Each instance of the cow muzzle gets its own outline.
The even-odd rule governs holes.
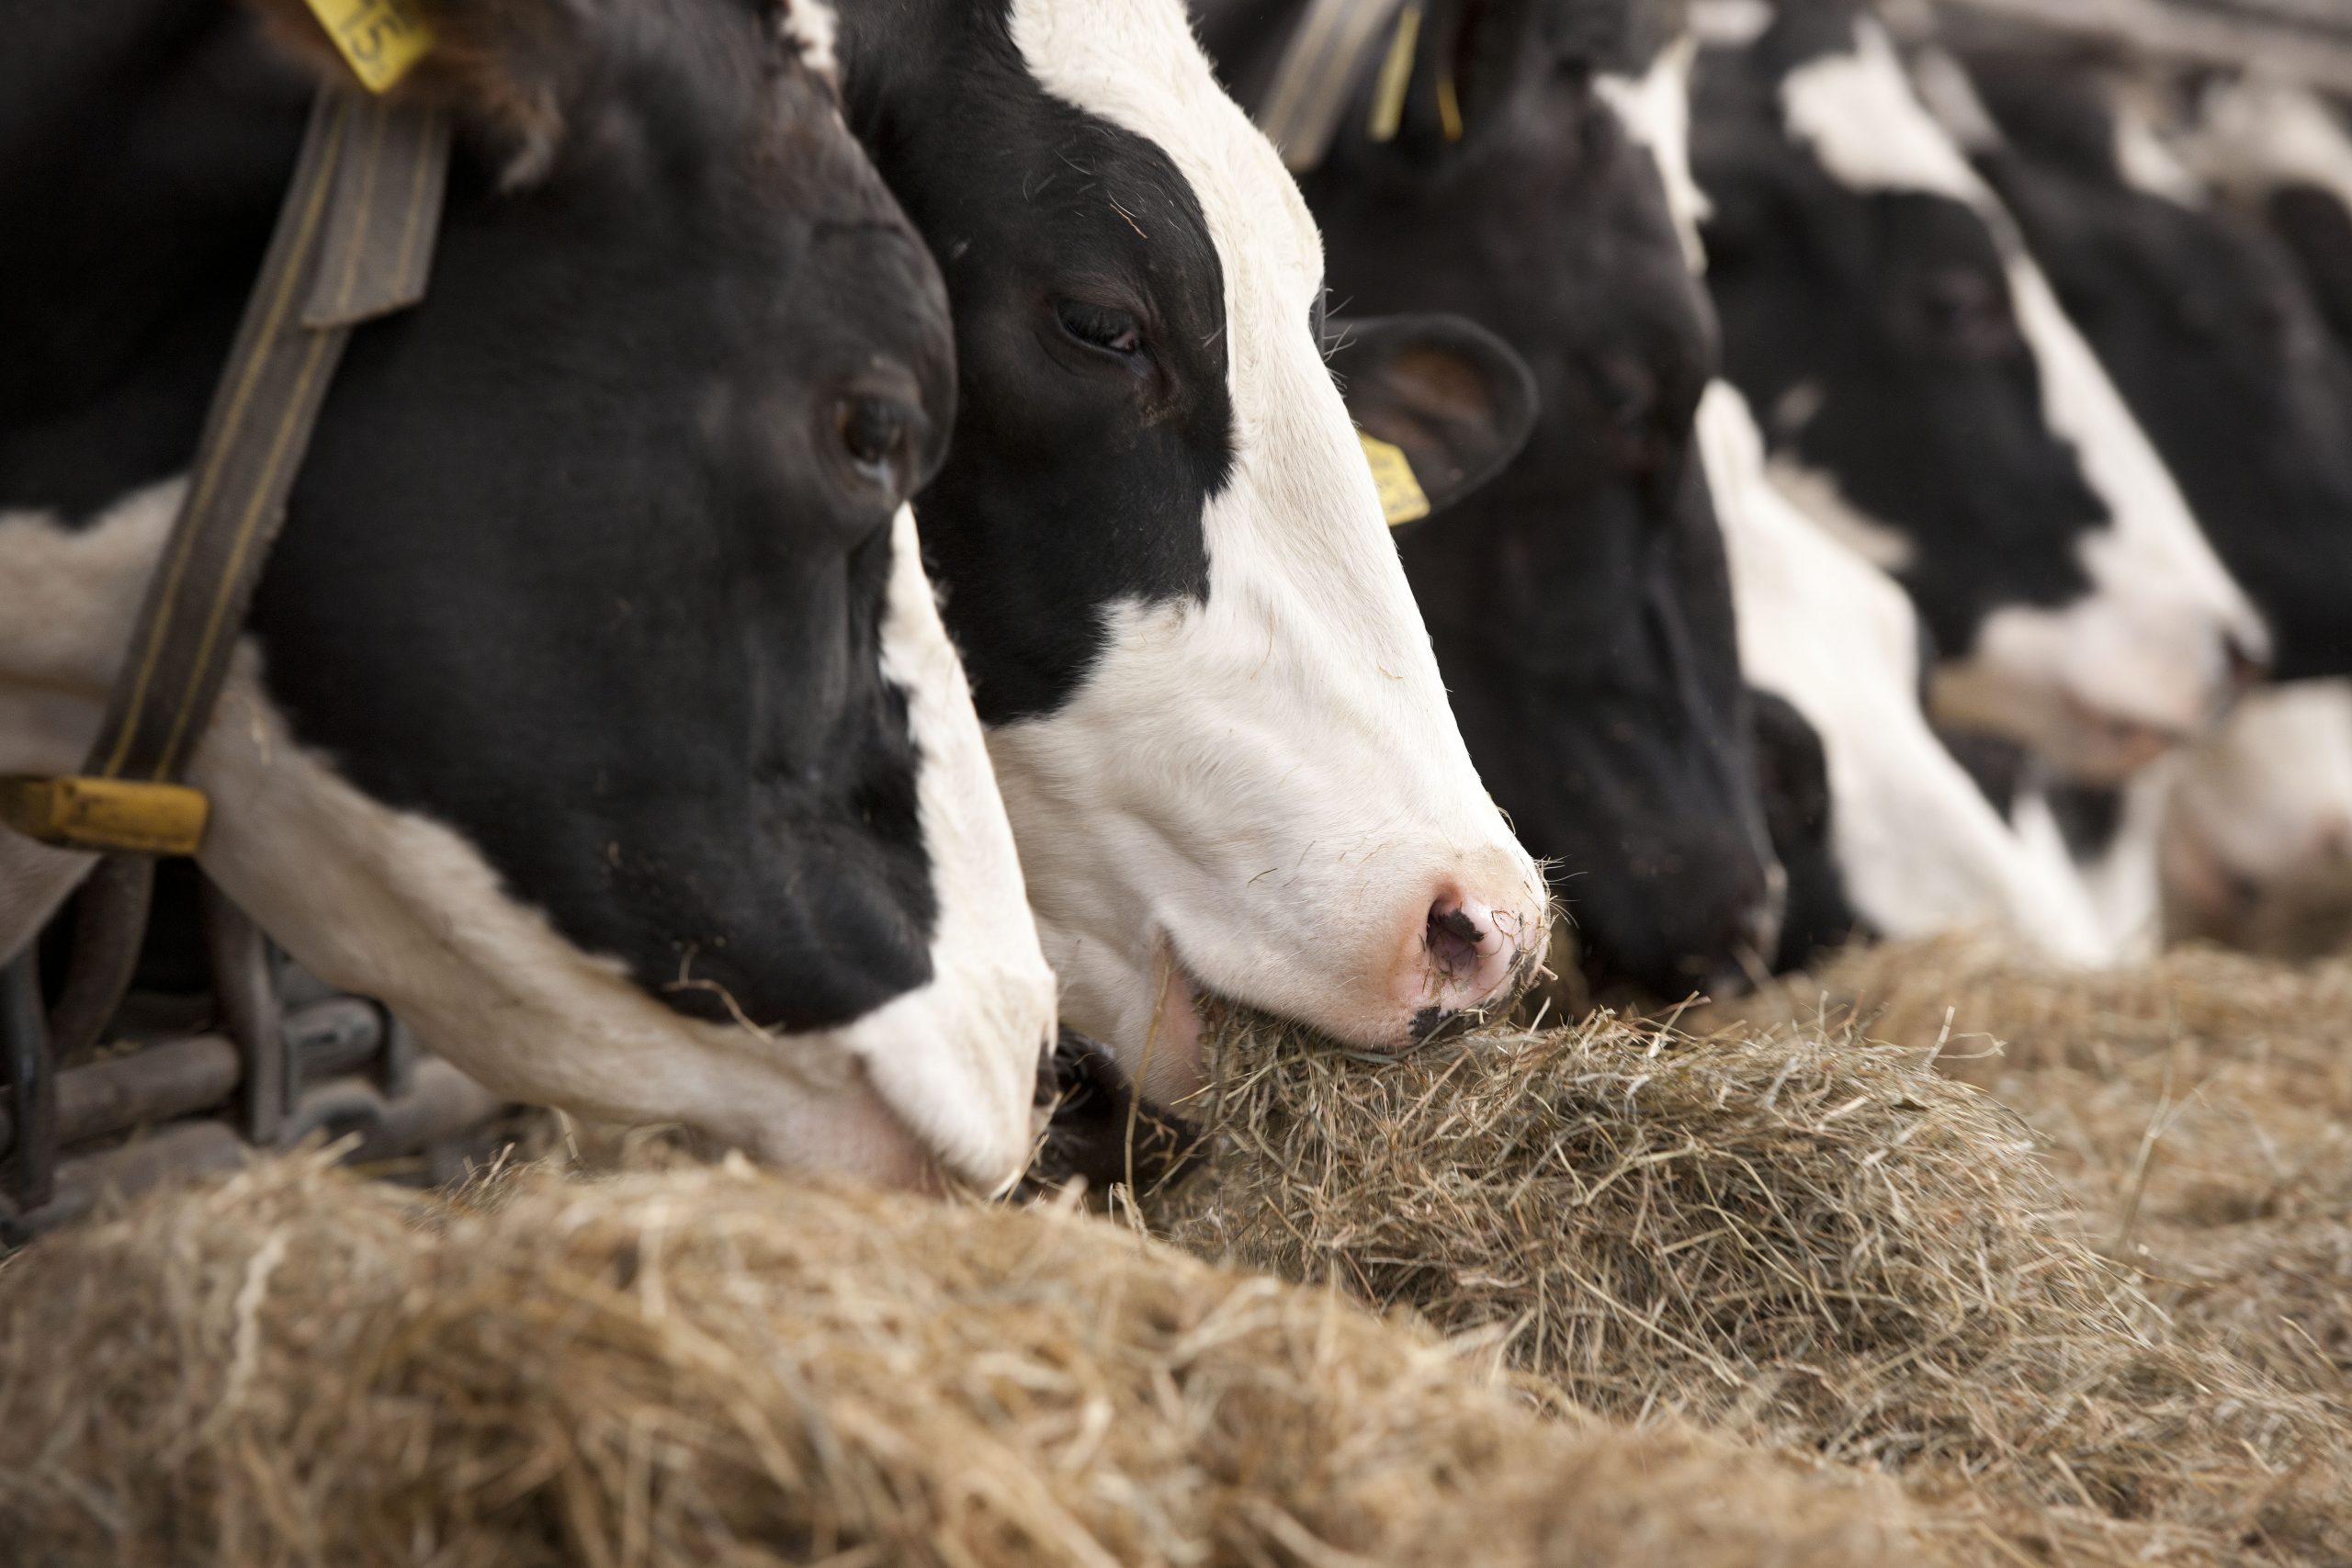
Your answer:
[[[1396,979],[1399,988],[1410,993],[1413,1009],[1409,1037],[1425,1041],[1455,1022],[1482,1020],[1509,1010],[1540,964],[1548,942],[1548,921],[1541,909],[1496,905],[1475,892],[1451,886],[1442,888],[1428,906],[1425,920]]]

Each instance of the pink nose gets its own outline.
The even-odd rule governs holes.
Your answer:
[[[1421,945],[1419,1006],[1412,1029],[1416,1038],[1425,1037],[1452,1017],[1467,1011],[1508,1005],[1518,981],[1539,957],[1545,934],[1539,920],[1507,912],[1499,914],[1476,896],[1450,890],[1430,905]]]

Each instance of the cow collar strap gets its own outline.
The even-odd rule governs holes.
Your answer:
[[[414,304],[424,296],[441,212],[450,138],[444,111],[329,87],[319,93],[268,250],[207,415],[181,511],[149,587],[99,734],[80,775],[0,778],[0,822],[47,843],[80,850],[152,854],[194,854],[209,814],[207,797],[179,782],[217,702],[253,593],[285,515],[287,501],[344,346],[356,325]]]
[[[1376,143],[1395,140],[1412,78],[1426,0],[1310,0],[1287,39],[1256,120],[1294,174],[1317,168],[1329,151],[1358,82],[1376,54],[1380,60],[1366,133]],[[1437,106],[1445,139],[1461,141],[1463,129],[1452,75],[1441,61],[1435,85]]]

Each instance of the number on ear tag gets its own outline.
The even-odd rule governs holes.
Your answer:
[[[306,0],[312,12],[362,85],[371,93],[381,94],[394,85],[433,46],[434,35],[429,23],[410,0]]]
[[[1396,446],[1359,431],[1359,437],[1376,485],[1386,523],[1392,528],[1422,519],[1431,513],[1432,505],[1416,478],[1405,452]]]

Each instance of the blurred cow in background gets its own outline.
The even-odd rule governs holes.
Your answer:
[[[1698,411],[1699,441],[1729,552],[1744,671],[1756,687],[1766,807],[1791,886],[1780,967],[1794,966],[1854,931],[1902,937],[1970,927],[2002,931],[2058,958],[2091,963],[2109,955],[2089,906],[2064,860],[2029,850],[1934,733],[1922,708],[1924,645],[1916,611],[1894,580],[1802,510],[1771,479],[1754,417],[1735,388],[1717,381]],[[1657,161],[1694,266],[1706,265],[1699,230],[1707,209],[1688,168],[1689,71],[1694,39],[1672,6],[1650,5],[1651,26],[1634,32],[1634,49],[1602,85]]]
[[[1962,57],[1967,79],[1989,115],[1990,132],[1973,150],[1975,163],[2016,216],[2034,256],[2186,493],[2204,533],[2263,614],[2272,636],[2272,670],[2282,680],[2352,672],[2352,363],[2328,327],[2288,248],[2258,220],[2224,204],[2174,152],[2115,73],[2058,59],[1973,50]]]
[[[1405,9],[1363,69],[1346,84],[1328,147],[1316,149],[1300,184],[1325,237],[1334,296],[1351,309],[1455,310],[1495,332],[1534,368],[1542,409],[1528,448],[1480,493],[1401,539],[1401,550],[1474,757],[1531,851],[1554,859],[1587,983],[1600,991],[1623,982],[1666,998],[1741,987],[1776,955],[1784,886],[1757,794],[1753,721],[1740,671],[1724,550],[1694,439],[1693,414],[1716,362],[1713,322],[1689,270],[1657,170],[1598,80],[1641,25],[1623,0],[1520,0]],[[1298,1],[1217,0],[1199,6],[1205,42],[1243,100],[1265,113],[1303,17],[1322,13]]]
[[[1982,180],[1921,103],[1886,32],[1851,0],[1789,0],[1755,34],[1702,50],[1695,94],[1694,166],[1711,209],[1703,230],[1730,378],[1758,409],[1783,488],[1908,588],[1939,649],[1929,690],[1939,723],[2010,737],[2070,775],[2112,782],[2204,729],[2267,659],[2268,638],[2252,607],[2214,556],[2173,480]]]

